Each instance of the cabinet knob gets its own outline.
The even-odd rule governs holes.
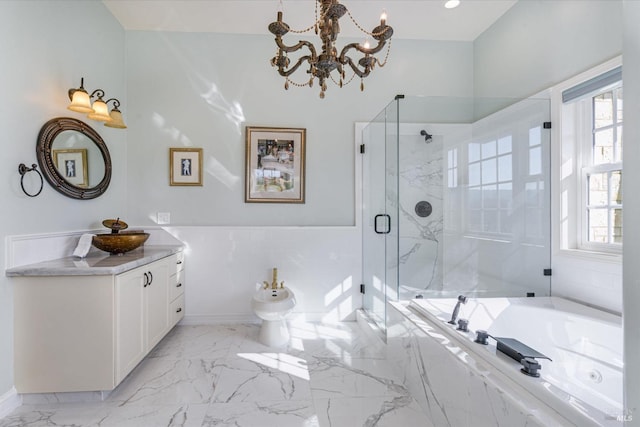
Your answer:
[[[177,260],[177,265],[179,265],[183,263],[183,261],[179,260],[178,262]]]
[[[176,286],[177,288],[182,287],[182,283],[178,283]]]
[[[182,312],[182,308],[178,308],[176,311],[176,313],[178,313]]]

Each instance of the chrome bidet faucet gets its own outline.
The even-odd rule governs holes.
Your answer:
[[[456,323],[456,319],[457,319],[461,304],[466,304],[468,298],[464,296],[459,294],[457,302],[453,311],[451,319],[448,323],[455,325]]]

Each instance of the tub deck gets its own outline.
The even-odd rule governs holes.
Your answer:
[[[471,299],[461,307],[458,318],[469,320],[469,332],[461,332],[448,322],[457,299],[420,299],[391,304],[393,321],[389,330],[391,348],[394,340],[413,336],[410,340],[421,353],[431,353],[436,343],[448,349],[448,353],[470,373],[486,382],[502,383],[505,387],[500,393],[524,396],[523,401],[514,403],[517,413],[524,406],[533,408],[528,416],[540,418],[550,417],[542,425],[616,425],[620,424],[615,420],[623,414],[622,397],[622,330],[620,317],[556,297],[533,298],[491,298]],[[487,330],[491,336],[515,338],[553,360],[536,359],[542,366],[540,378],[529,377],[520,372],[521,364],[497,350],[495,340],[489,338],[489,346],[474,343],[476,330]],[[425,375],[434,375],[429,372],[430,360],[408,362],[401,363],[424,363]],[[532,399],[542,404],[541,408],[531,404]],[[422,385],[413,388],[418,390],[425,387],[424,380]]]

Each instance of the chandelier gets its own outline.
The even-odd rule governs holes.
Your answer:
[[[285,89],[288,89],[290,84],[301,87],[306,86],[312,87],[317,77],[321,89],[320,98],[324,98],[328,80],[331,80],[340,87],[351,82],[357,75],[361,80],[360,90],[364,90],[364,84],[363,79],[368,76],[376,64],[381,67],[386,64],[389,54],[393,32],[392,27],[386,25],[386,13],[381,14],[380,24],[374,28],[372,32],[365,31],[355,20],[346,7],[335,0],[316,0],[315,11],[316,23],[303,30],[291,30],[287,24],[282,21],[282,11],[277,11],[277,21],[271,23],[268,28],[271,33],[275,35],[275,40],[277,47],[277,55],[271,59],[271,63],[285,79]],[[377,41],[377,45],[371,48],[367,40],[364,44],[354,43],[346,44],[338,54],[336,42],[340,29],[339,19],[347,14],[358,29]],[[313,30],[321,38],[321,54],[311,42],[302,40],[290,46],[284,44],[282,37],[290,32],[301,34]],[[297,83],[288,78],[305,63],[310,78],[303,83]],[[386,46],[389,41],[384,60],[381,61],[373,55],[378,53]],[[287,54],[302,51],[300,57],[293,63]],[[348,68],[352,71],[349,80],[345,80]],[[360,55],[359,59],[352,59],[350,55]]]

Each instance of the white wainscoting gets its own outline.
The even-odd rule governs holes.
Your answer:
[[[185,245],[185,280],[186,312],[182,324],[202,324],[258,321],[251,308],[251,296],[263,281],[271,282],[272,268],[278,267],[278,281],[284,281],[286,286],[292,288],[297,300],[297,305],[292,314],[291,319],[303,317],[307,320],[355,320],[355,311],[361,307],[362,300],[359,288],[361,281],[361,243],[360,228],[355,226],[335,227],[273,227],[196,226],[192,227],[168,227],[164,229]]]

